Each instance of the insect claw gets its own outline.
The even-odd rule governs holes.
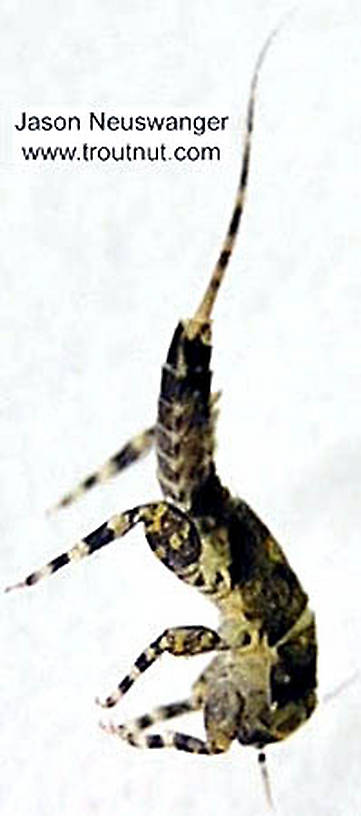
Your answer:
[[[97,696],[95,699],[96,704],[105,709],[111,708],[116,705],[118,701],[121,698],[118,696],[110,696],[108,697],[104,700],[103,701]]]
[[[15,589],[24,588],[28,585],[26,583],[24,580],[13,585],[7,586],[4,590],[5,593],[9,592]]]
[[[95,703],[102,708],[107,708],[108,706],[106,702],[107,701],[103,701],[98,697],[100,696],[96,696],[95,699]]]
[[[59,504],[57,503],[56,503],[45,509],[45,516],[48,517],[52,516],[59,508]]]
[[[112,723],[111,722],[107,723],[102,722],[104,721],[99,721],[98,724],[101,729],[102,730],[106,733],[110,734],[115,735],[119,734],[119,730],[120,726],[116,726]]]

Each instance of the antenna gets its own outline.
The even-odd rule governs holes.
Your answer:
[[[270,779],[266,763],[266,755],[262,750],[258,755],[258,761],[261,773],[263,785],[265,793],[267,803],[270,811],[275,812],[274,804],[272,798]]]

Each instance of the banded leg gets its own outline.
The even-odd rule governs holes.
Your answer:
[[[100,722],[100,727],[107,733],[118,736],[132,746],[142,748],[173,748],[195,754],[211,755],[217,753],[221,753],[221,749],[214,750],[205,741],[182,732],[172,731],[168,731],[163,734],[154,734],[144,735],[140,732],[131,731],[126,724],[117,726],[112,724],[106,725]]]
[[[169,732],[162,734],[155,734],[145,735],[143,732],[155,724],[183,714],[198,711],[202,704],[201,699],[193,696],[181,701],[157,707],[152,711],[122,725],[117,725],[100,723],[101,728],[107,733],[116,735],[134,747],[147,748],[175,747],[179,749],[196,753],[208,753],[207,747],[204,742],[196,738],[177,732]]]
[[[201,626],[187,626],[167,629],[140,654],[129,673],[124,677],[115,690],[102,702],[96,697],[96,701],[102,708],[110,708],[116,705],[120,699],[124,696],[133,685],[139,676],[144,672],[159,658],[166,652],[175,656],[189,656],[209,652],[223,647],[223,643],[219,635],[211,629]],[[200,700],[199,695],[194,695],[194,700]]]
[[[140,522],[144,524],[147,539],[152,549],[168,568],[174,571],[181,579],[190,581],[198,567],[198,559],[201,548],[200,540],[195,525],[187,515],[177,508],[166,502],[162,501],[138,506],[119,515],[114,516],[94,531],[87,535],[68,551],[57,556],[40,569],[30,574],[22,581],[12,586],[7,587],[6,591],[36,584],[41,579],[48,576],[69,563],[83,558],[124,535]]]
[[[116,454],[111,457],[99,468],[91,474],[86,477],[73,489],[64,495],[53,507],[49,508],[48,512],[51,513],[68,506],[73,503],[85,493],[98,484],[102,484],[145,456],[149,453],[154,444],[155,438],[155,427],[153,426],[136,435],[123,446]],[[211,395],[211,408],[213,413],[214,421],[217,417],[219,411],[213,408],[219,400],[222,392],[219,391]]]
[[[103,483],[146,455],[154,444],[155,428],[151,427],[134,437],[128,442],[114,455],[110,458],[96,471],[89,475],[78,484],[75,488],[64,495],[49,511],[50,512],[69,506],[71,504],[86,492],[99,483]]]

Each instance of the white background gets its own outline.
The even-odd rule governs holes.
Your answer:
[[[1,194],[2,457],[1,570],[4,585],[19,580],[118,511],[159,496],[153,456],[62,514],[46,519],[43,510],[154,418],[161,363],[177,318],[193,313],[217,254],[229,217],[239,170],[241,131],[252,67],[264,39],[288,7],[287,2],[195,0],[191,3],[158,1],[3,2],[0,20],[1,131],[3,171]],[[223,390],[218,436],[218,466],[224,480],[257,510],[280,541],[311,598],[318,619],[320,701],[358,671],[360,643],[359,471],[361,462],[359,364],[361,158],[360,51],[361,15],[359,2],[301,2],[272,46],[260,79],[248,201],[240,237],[215,314],[214,386]],[[216,612],[204,598],[175,580],[151,554],[139,529],[117,544],[31,590],[2,596],[1,812],[6,816],[89,816],[186,814],[260,814],[266,808],[254,751],[235,744],[225,757],[198,758],[171,751],[142,753],[99,732],[94,696],[110,692],[142,649],[169,624],[217,624]],[[180,113],[207,111],[231,117],[220,163],[56,165],[24,163],[14,148],[13,123],[23,110],[76,113],[96,107],[119,115],[122,111]],[[267,751],[277,813],[352,816],[360,812],[360,679],[355,680],[329,702],[321,704],[309,723],[291,738]],[[164,658],[112,713],[116,721],[185,695],[206,661]],[[202,734],[196,715],[185,722],[185,731]]]

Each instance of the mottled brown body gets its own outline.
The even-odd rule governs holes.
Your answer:
[[[315,706],[316,664],[315,620],[307,605],[307,597],[281,549],[265,525],[244,501],[232,497],[217,476],[213,460],[214,438],[210,386],[210,324],[189,321],[179,324],[174,334],[162,374],[156,441],[159,480],[165,496],[189,515],[199,536],[190,536],[189,521],[183,521],[184,527],[169,534],[169,518],[164,504],[164,515],[158,518],[157,531],[147,530],[146,535],[157,556],[181,578],[210,596],[218,606],[221,616],[219,632],[228,649],[214,660],[205,676],[207,680],[206,729],[211,734],[214,708],[229,712],[233,709],[227,697],[238,699],[234,714],[238,724],[235,735],[242,743],[260,746],[284,738],[309,716]],[[220,740],[223,745],[228,739],[224,733]],[[220,688],[225,700],[220,704]]]
[[[214,651],[216,655],[185,700],[163,706],[127,724],[104,726],[105,730],[115,733],[133,745],[154,748],[172,747],[194,753],[213,754],[226,750],[233,740],[259,749],[270,743],[284,739],[308,719],[316,704],[316,641],[314,617],[308,606],[307,596],[280,547],[266,526],[242,499],[231,496],[218,477],[214,461],[215,396],[211,392],[211,312],[232,250],[242,214],[248,176],[256,84],[261,64],[273,34],[262,49],[252,80],[240,180],[229,228],[216,265],[200,305],[192,318],[179,323],[174,333],[162,371],[156,424],[129,442],[96,473],[81,482],[80,486],[61,500],[59,506],[66,506],[80,493],[139,458],[155,443],[158,480],[165,499],[140,505],[115,516],[16,586],[30,586],[69,563],[90,554],[125,534],[138,523],[142,524],[150,547],[163,564],[179,578],[209,596],[219,609],[220,623],[217,633],[203,626],[179,627],[166,630],[142,652],[129,672],[101,705],[107,708],[114,706],[142,673],[166,652],[176,657]],[[198,709],[203,709],[206,737],[204,741],[179,732],[144,735],[144,731],[156,722]]]
[[[199,332],[195,337],[191,337],[192,320],[187,323],[179,323],[175,331],[162,372],[160,394],[158,404],[158,419],[156,427],[156,450],[158,465],[157,475],[164,494],[187,510],[192,511],[193,498],[207,479],[211,471],[214,446],[210,400],[211,374],[209,368],[211,349],[209,344],[210,328],[209,323],[199,324]]]

